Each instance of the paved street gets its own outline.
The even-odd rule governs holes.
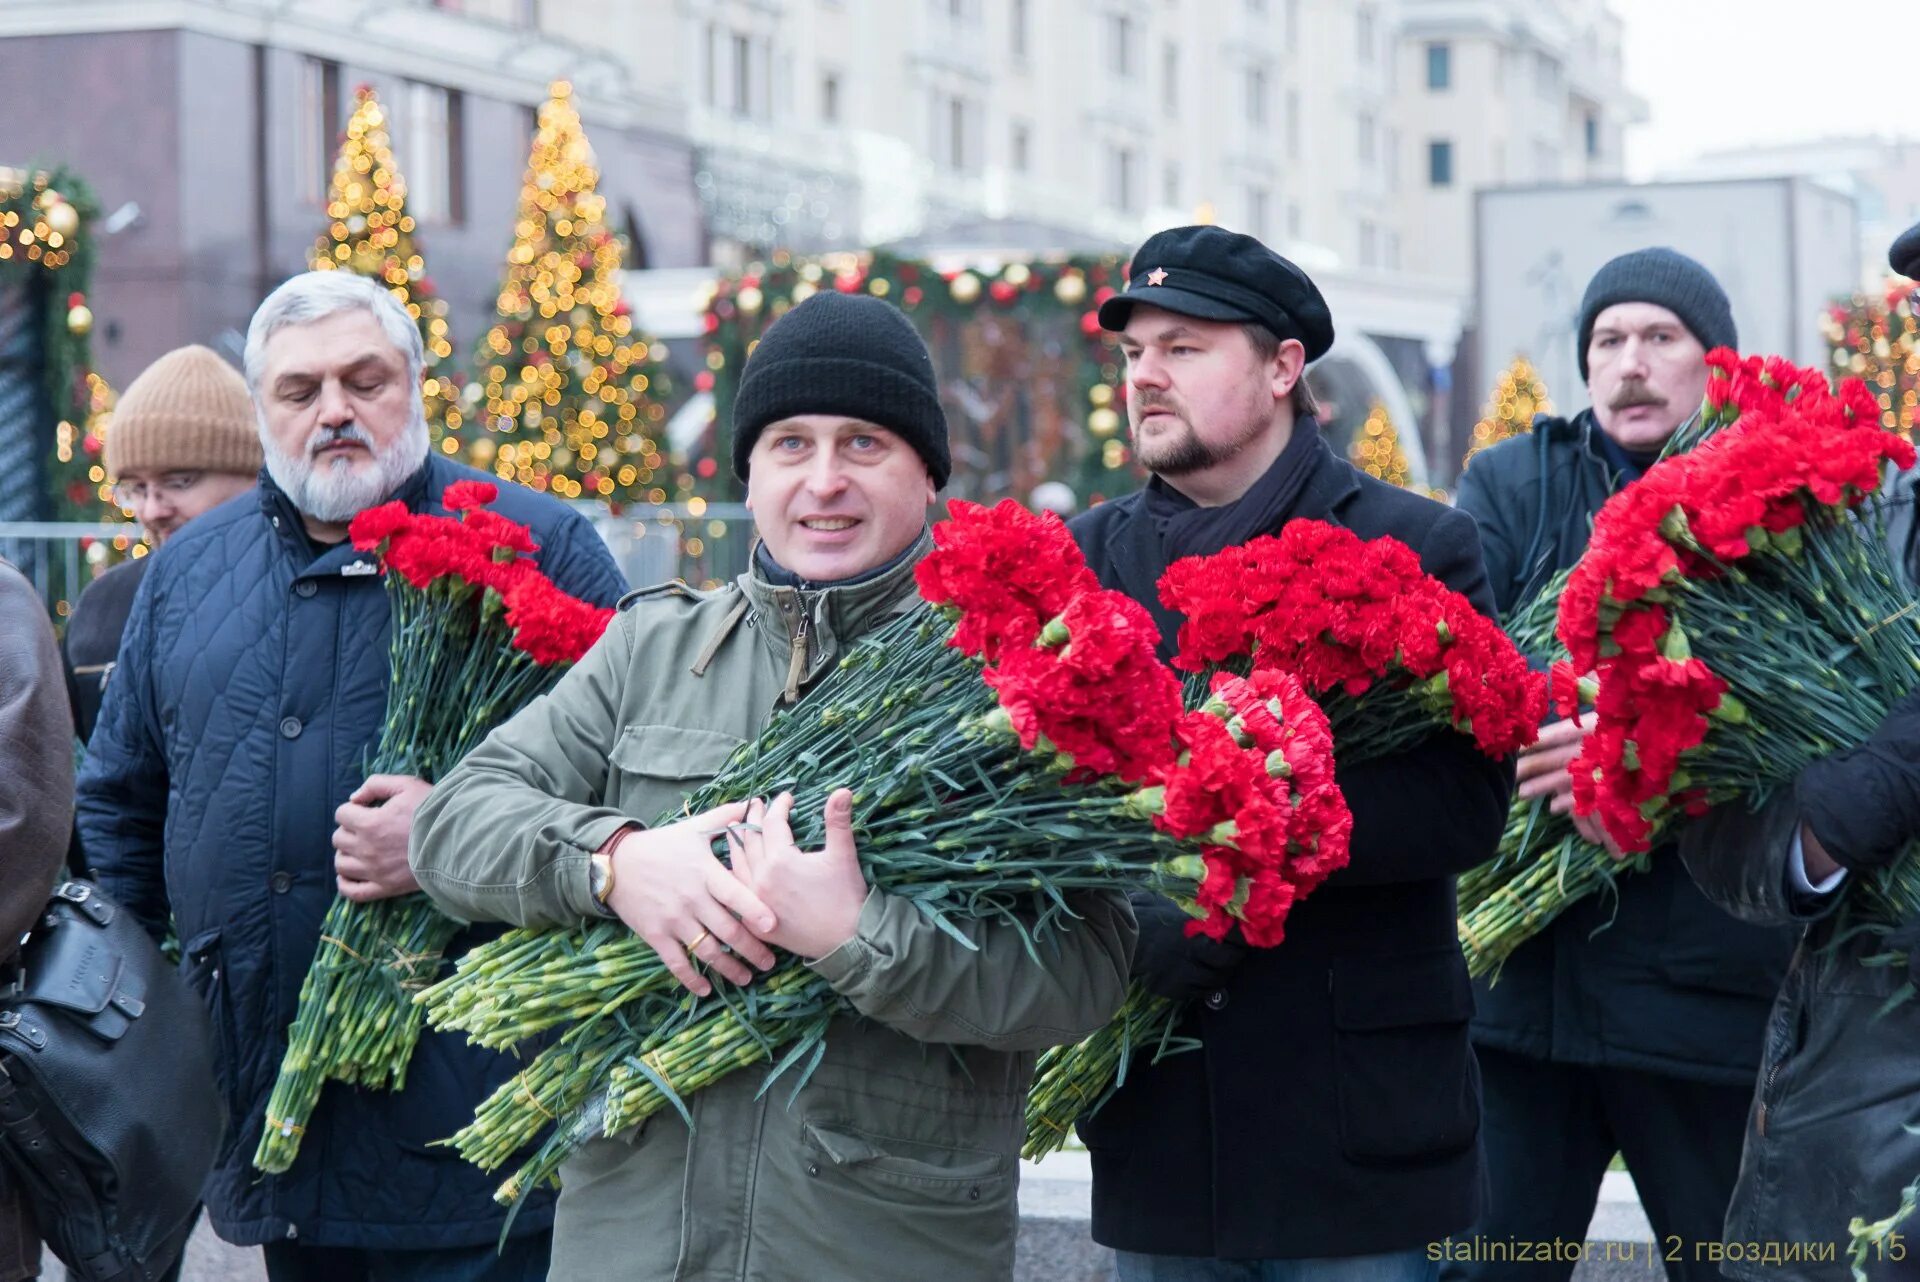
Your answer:
[[[1085,1153],[1065,1151],[1024,1167],[1020,1195],[1023,1222],[1015,1282],[1105,1282],[1110,1275],[1110,1253],[1089,1243],[1085,1227],[1090,1210],[1090,1174]],[[1628,1175],[1608,1173],[1589,1233],[1596,1257],[1576,1267],[1575,1282],[1638,1282],[1663,1276],[1652,1255],[1653,1236]],[[204,1224],[191,1242],[182,1282],[265,1282],[257,1249],[232,1247],[218,1240]],[[49,1255],[45,1277],[51,1282],[66,1282],[65,1270]]]

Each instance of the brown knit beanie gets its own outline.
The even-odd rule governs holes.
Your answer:
[[[196,344],[169,352],[150,365],[121,394],[108,425],[105,444],[105,469],[114,480],[129,472],[206,471],[253,475],[264,461],[252,405],[243,377],[211,349]]]

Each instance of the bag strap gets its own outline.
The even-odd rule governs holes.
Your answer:
[[[40,1120],[38,1114],[7,1071],[4,1063],[0,1063],[0,1132],[10,1156],[52,1187],[62,1211],[61,1224],[70,1231],[78,1228],[87,1240],[72,1243],[81,1258],[68,1262],[87,1279],[112,1279],[126,1273],[127,1262],[107,1237],[104,1219],[92,1189]]]

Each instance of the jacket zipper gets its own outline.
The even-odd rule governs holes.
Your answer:
[[[790,704],[798,701],[800,682],[804,675],[807,665],[810,628],[810,616],[806,611],[803,604],[797,624],[793,630],[789,669],[784,699]]]

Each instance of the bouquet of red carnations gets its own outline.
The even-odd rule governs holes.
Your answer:
[[[1533,740],[1547,703],[1543,682],[1504,633],[1459,593],[1422,571],[1417,553],[1394,538],[1363,540],[1349,530],[1316,520],[1293,520],[1277,535],[1171,565],[1160,579],[1162,603],[1184,615],[1175,667],[1210,674],[1214,691],[1233,688],[1239,670],[1250,693],[1277,696],[1266,715],[1315,748],[1309,756],[1349,766],[1407,750],[1439,729],[1468,734],[1486,755],[1503,758]],[[1184,1006],[1134,986],[1116,1019],[1089,1040],[1043,1054],[1028,1105],[1025,1156],[1041,1157],[1062,1145],[1075,1119],[1093,1113],[1120,1087],[1133,1054],[1150,1049],[1156,1058],[1189,1044],[1175,1035]],[[1313,858],[1290,862],[1283,873],[1295,886],[1289,906],[1346,863],[1351,820],[1342,803],[1337,828],[1330,823]],[[1218,918],[1190,922],[1189,932],[1219,936],[1237,924],[1247,944],[1277,946],[1284,936],[1282,916],[1257,933],[1245,923]],[[1339,794],[1330,775],[1303,779],[1307,795]],[[1325,709],[1325,720],[1310,714],[1305,693]]]
[[[398,501],[369,510],[353,520],[349,531],[357,549],[377,552],[384,566],[391,613],[390,684],[385,721],[367,771],[437,779],[499,724],[552,684],[601,635],[611,614],[563,593],[527,559],[537,549],[528,529],[484,507],[498,495],[490,482],[456,482],[445,490],[442,504],[458,518],[411,513]],[[440,913],[422,893],[359,904],[337,897],[323,921],[319,947],[307,974],[253,1165],[266,1172],[284,1172],[298,1155],[303,1128],[327,1079],[392,1090],[401,1088],[423,1021],[412,997],[432,981],[460,924]]]
[[[1183,708],[1180,680],[1154,656],[1158,632],[1144,607],[1099,585],[1058,517],[955,502],[917,576],[926,607],[911,610],[856,644],[815,691],[781,715],[684,803],[695,812],[735,799],[793,791],[795,839],[818,845],[824,799],[840,785],[855,790],[854,835],[867,880],[885,892],[910,898],[931,920],[967,941],[964,927],[986,919],[1019,931],[1037,967],[1047,934],[1074,928],[1068,893],[1146,887],[1185,903],[1208,930],[1275,934],[1306,870],[1341,844],[1345,816],[1306,700],[1280,680],[1222,681],[1203,707]],[[493,1170],[557,1121],[539,1152],[500,1187],[499,1199],[511,1202],[546,1179],[589,1137],[617,1134],[745,1066],[766,1065],[768,1082],[792,1070],[802,1082],[821,1057],[831,1023],[850,1009],[826,981],[792,957],[745,990],[720,986],[704,1000],[683,992],[651,949],[619,921],[568,931],[517,930],[463,958],[455,974],[420,997],[435,1027],[462,1029],[483,1045],[505,1047],[566,1024],[571,1026],[487,1101],[453,1143],[465,1157]]]
[[[1576,671],[1598,674],[1597,722],[1572,767],[1577,810],[1597,815],[1623,850],[1642,851],[1686,816],[1740,796],[1756,803],[1814,759],[1865,740],[1893,702],[1920,683],[1920,622],[1885,542],[1878,498],[1886,466],[1912,467],[1914,447],[1881,427],[1880,408],[1859,379],[1831,389],[1820,372],[1720,349],[1709,355],[1709,434],[1688,452],[1664,459],[1601,509],[1588,551],[1573,571],[1560,604],[1559,632]],[[1883,873],[1852,879],[1850,891],[1869,920],[1901,921],[1920,909],[1920,871],[1911,855]]]

